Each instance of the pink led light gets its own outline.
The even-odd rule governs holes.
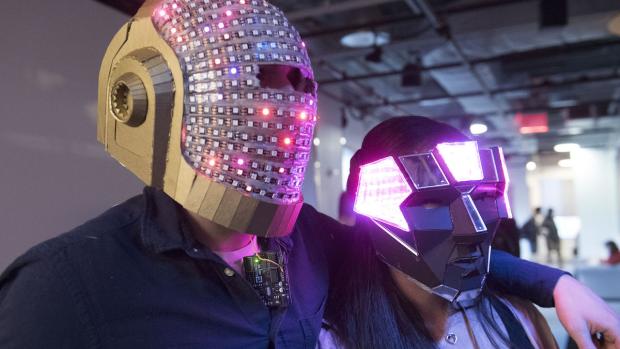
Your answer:
[[[254,189],[252,187],[248,185],[247,187],[246,185],[246,191],[250,192]]]
[[[306,111],[302,111],[300,114],[300,116],[299,116],[301,120],[306,120],[308,115],[307,116],[307,112]]]
[[[216,163],[214,159],[210,159],[208,163],[208,165],[212,167],[215,166]]]
[[[228,10],[225,12],[226,16],[231,16],[232,15],[232,11],[230,10]]]
[[[162,9],[160,9],[158,13],[160,17],[165,17],[166,15],[166,11],[165,11]]]
[[[171,27],[170,32],[174,34],[175,32],[176,34],[177,30],[176,28],[172,28]]]
[[[513,217],[510,204],[508,198],[508,190],[510,179],[509,181],[509,176],[502,148],[500,146],[499,151],[500,159],[502,166],[502,171],[504,176],[505,184],[503,195],[507,213],[508,217],[509,218],[513,218]]]
[[[205,26],[203,30],[205,31],[203,32],[210,32],[210,27],[209,26]]]
[[[264,108],[262,109],[262,113],[264,116],[268,116],[270,113],[270,112],[269,108]]]
[[[223,29],[224,28],[224,24],[225,23],[221,22],[219,23],[218,24],[218,28]]]
[[[291,138],[287,137],[283,139],[285,140],[283,141],[285,145],[290,145],[292,142]]]
[[[437,149],[452,175],[457,182],[471,181],[483,179],[483,174],[477,144],[475,141],[466,141],[468,142],[442,143],[437,145]]]
[[[399,208],[403,201],[413,192],[395,161],[392,157],[387,157],[375,162],[361,166],[359,178],[359,184],[354,205],[354,211],[360,214],[396,227],[405,231],[410,231],[409,227]]]
[[[242,159],[238,159],[237,162],[237,164],[241,166],[244,165],[244,160]]]
[[[183,41],[182,37],[178,36],[180,37],[177,37],[176,41],[180,43],[181,42]]]
[[[285,169],[283,168],[281,168],[277,171],[281,174],[283,174],[285,171]]]
[[[173,9],[175,9],[179,6],[175,3],[173,3],[172,6]]]
[[[302,41],[301,45],[303,45],[301,46],[305,48],[306,46],[305,42]]]
[[[240,0],[239,3],[243,5],[244,3],[245,5],[245,0]]]

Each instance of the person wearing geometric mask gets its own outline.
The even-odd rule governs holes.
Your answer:
[[[99,77],[98,138],[111,155],[147,185],[143,194],[128,200],[70,232],[36,246],[14,262],[0,277],[0,348],[169,348],[173,347],[230,348],[314,348],[325,306],[330,269],[344,247],[338,241],[353,232],[303,203],[301,189],[316,121],[317,88],[305,46],[299,35],[279,9],[263,0],[167,0],[146,2],[135,16],[114,36],[103,59]],[[491,278],[512,288],[514,292],[548,306],[559,299],[556,294],[570,292],[560,281],[566,277],[559,271],[510,258]],[[571,303],[556,302],[557,307],[578,313],[580,309]],[[523,279],[516,283],[501,272],[509,269]],[[598,299],[582,292],[584,300]]]
[[[532,304],[519,298],[499,293],[501,289],[487,285],[487,278],[495,266],[491,251],[491,244],[500,221],[512,217],[507,198],[509,180],[503,153],[500,147],[483,148],[449,125],[421,117],[388,118],[365,135],[361,148],[352,158],[347,191],[354,199],[354,210],[358,215],[355,235],[348,241],[333,282],[326,312],[327,325],[320,336],[318,348],[451,348],[558,348],[545,320]]]

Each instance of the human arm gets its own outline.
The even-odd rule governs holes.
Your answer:
[[[554,301],[553,293],[557,282],[561,276],[569,274],[561,270],[527,261],[513,256],[503,251],[492,249],[490,266],[489,285],[494,289],[529,300],[542,307],[554,307]]]
[[[568,275],[565,275],[560,277],[554,290],[553,296],[558,317],[567,331],[581,349],[608,348],[620,349],[620,319],[617,313],[612,310],[603,300],[582,284]],[[602,335],[602,339],[601,343],[595,343],[593,336],[598,334]]]
[[[532,301],[538,305],[546,307],[555,306],[558,316],[568,333],[579,345],[581,349],[595,348],[591,335],[601,332],[605,335],[606,345],[602,348],[613,348],[620,349],[620,322],[617,315],[597,296],[589,289],[573,278],[567,273],[557,269],[522,260],[502,251],[493,251],[492,258],[489,283],[492,288]]]

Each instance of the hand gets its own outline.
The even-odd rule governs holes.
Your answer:
[[[569,275],[563,275],[558,281],[554,289],[553,295],[557,314],[561,322],[569,334],[575,341],[580,349],[611,348],[616,349],[620,349],[620,318],[605,302],[588,288]],[[594,339],[598,334],[602,335],[600,342]]]

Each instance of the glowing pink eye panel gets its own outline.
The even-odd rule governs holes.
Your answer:
[[[400,209],[402,202],[413,192],[395,161],[393,157],[387,157],[375,162],[360,166],[359,184],[354,205],[354,212],[393,226],[405,231],[410,231],[409,227]]]
[[[477,145],[477,142],[473,141],[466,141],[468,142],[442,143],[437,145],[437,150],[447,166],[454,179],[459,182],[482,180],[484,177]]]

